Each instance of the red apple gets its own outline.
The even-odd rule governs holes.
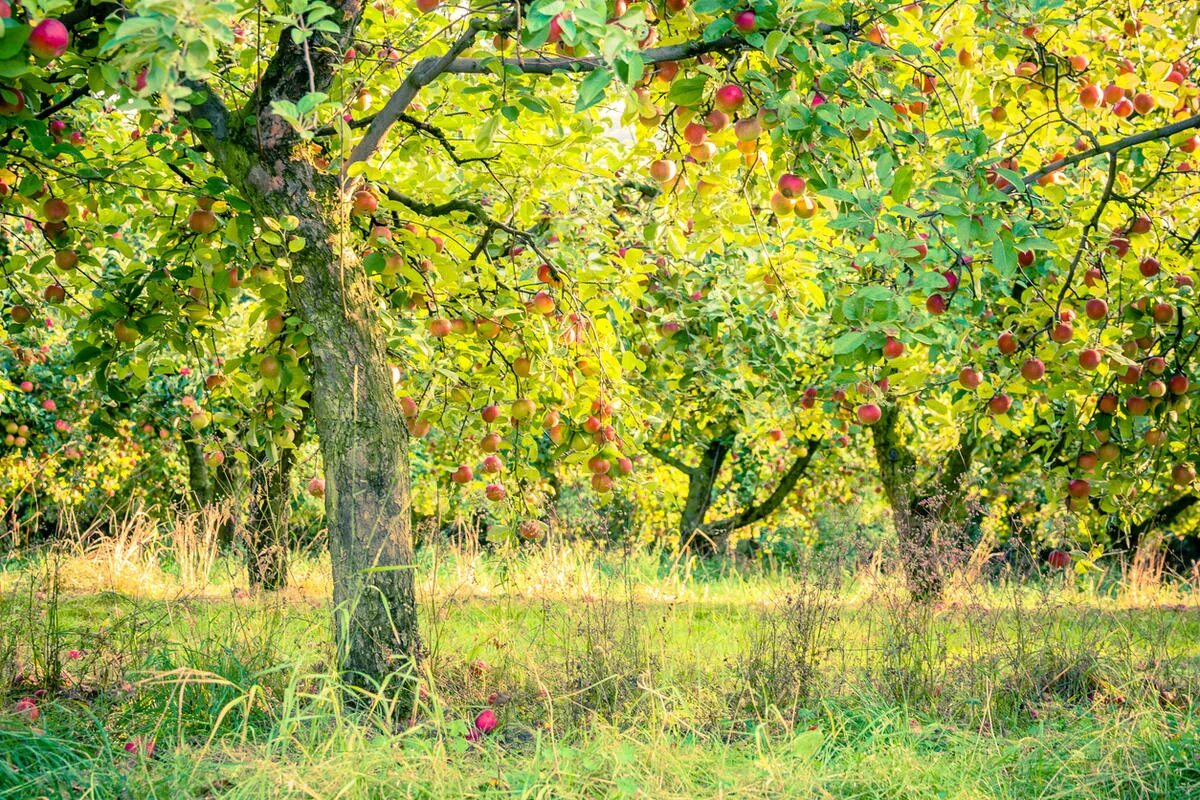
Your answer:
[[[56,58],[64,54],[70,45],[70,33],[64,24],[56,19],[46,19],[39,22],[33,27],[27,42],[30,51],[37,58],[44,61]]]

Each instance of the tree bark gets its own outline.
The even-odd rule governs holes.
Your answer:
[[[903,442],[899,431],[900,411],[896,404],[885,404],[880,420],[872,427],[873,443],[882,486],[891,509],[902,561],[911,594],[917,601],[928,602],[938,599],[943,591],[945,574],[944,565],[950,544],[940,540],[939,530],[945,523],[945,513],[953,507],[962,493],[964,479],[970,468],[975,441],[972,433],[960,435],[958,445],[932,479],[922,484],[918,484],[916,456]]]
[[[679,530],[681,549],[701,555],[713,555],[718,551],[720,543],[705,526],[705,521],[713,499],[712,495],[715,482],[732,447],[734,435],[732,431],[724,436],[712,440],[707,444],[698,465],[689,471],[688,493],[681,516]]]
[[[203,509],[213,501],[213,484],[210,478],[208,467],[205,461],[202,443],[198,439],[184,438],[183,443],[188,469],[188,480],[191,498],[197,510]]]
[[[1144,535],[1153,530],[1169,526],[1178,518],[1200,502],[1200,496],[1190,493],[1181,495],[1144,518],[1131,524],[1125,525],[1114,515],[1109,519],[1108,534],[1115,548],[1123,551],[1128,555],[1135,553]],[[1195,536],[1167,541],[1167,556],[1175,566],[1188,567],[1200,559],[1200,541]]]
[[[309,329],[312,416],[325,465],[325,501],[333,581],[334,631],[340,672],[348,688],[372,692],[399,674],[403,685],[394,707],[397,715],[407,715],[414,697],[418,634],[414,588],[407,428],[392,384],[384,331],[376,316],[374,288],[356,254],[346,218],[347,205],[339,178],[316,168],[309,156],[293,151],[294,137],[288,125],[274,116],[261,121],[262,129],[234,128],[236,122],[211,95],[193,113],[208,123],[202,138],[213,159],[258,214],[279,218],[290,215],[300,220],[294,234],[304,238],[305,248],[292,255],[292,271],[302,279],[288,283],[292,303]]]
[[[809,440],[804,454],[795,460],[770,494],[760,503],[752,503],[734,516],[712,522],[706,521],[713,501],[713,487],[728,454],[732,450],[735,432],[729,431],[724,435],[708,442],[697,466],[690,466],[666,452],[653,447],[646,448],[650,454],[688,476],[688,492],[679,527],[681,548],[702,555],[711,555],[725,550],[730,533],[736,530],[766,519],[781,506],[798,481],[806,472],[820,445],[820,440]]]
[[[246,529],[246,560],[251,591],[276,591],[286,587],[288,558],[290,547],[290,479],[293,460],[293,450],[282,450],[277,459],[272,460],[264,456],[251,470],[251,491]]]

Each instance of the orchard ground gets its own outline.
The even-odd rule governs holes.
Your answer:
[[[291,588],[276,595],[249,597],[242,568],[185,525],[165,536],[131,527],[85,549],[37,550],[9,560],[0,576],[0,670],[8,695],[0,722],[0,797],[147,798],[651,797],[956,798],[983,800],[1043,798],[1192,798],[1200,796],[1200,600],[1195,583],[1165,578],[1153,562],[1084,572],[1043,570],[1019,581],[974,559],[955,572],[942,604],[915,606],[880,558],[851,560],[824,553],[788,569],[726,562],[723,566],[637,550],[624,555],[560,541],[493,554],[444,544],[421,549],[417,569],[425,656],[422,701],[410,726],[388,725],[382,695],[349,708],[330,673],[329,570],[324,557],[293,556]]]

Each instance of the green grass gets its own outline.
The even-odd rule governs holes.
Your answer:
[[[1026,799],[1200,798],[1200,614],[1192,588],[1055,577],[1026,584],[959,580],[939,608],[913,607],[891,579],[876,574],[834,575],[818,566],[803,574],[677,563],[644,554],[621,559],[578,548],[556,548],[531,554],[486,556],[444,550],[422,554],[421,576],[427,698],[410,726],[392,726],[380,712],[346,707],[330,670],[329,611],[321,561],[296,563],[297,588],[272,599],[234,599],[244,579],[230,561],[212,565],[209,584],[181,591],[167,551],[121,562],[90,552],[52,561],[42,554],[11,565],[0,577],[0,675],[5,707],[47,685],[37,721],[0,712],[0,798],[550,798],[641,797]],[[477,745],[466,741],[467,723],[499,692],[500,729]],[[126,751],[127,743],[154,741],[154,755]]]

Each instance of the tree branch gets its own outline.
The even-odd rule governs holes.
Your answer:
[[[821,443],[821,439],[810,439],[806,444],[806,452],[795,460],[769,496],[761,503],[752,505],[736,515],[711,525],[714,530],[735,530],[758,522],[768,517],[780,507],[797,482],[806,472]]]
[[[499,24],[490,26],[477,18],[472,18],[467,29],[444,55],[424,58],[415,65],[398,91],[390,97],[385,106],[372,120],[365,135],[354,148],[346,163],[346,167],[369,158],[387,132],[413,100],[419,90],[443,74],[493,74],[499,69],[511,69],[519,73],[548,75],[560,72],[589,72],[606,65],[600,58],[582,58],[482,59],[458,58],[459,54],[468,48],[481,30],[509,30],[517,24],[515,18],[510,18]],[[650,64],[691,59],[707,53],[740,49],[748,45],[739,37],[726,36],[710,42],[695,41],[644,50],[640,54],[644,63]]]
[[[646,444],[642,448],[648,453],[664,463],[691,477],[697,475],[697,468],[688,465],[668,452],[652,445]]]
[[[1028,187],[1042,177],[1067,167],[1101,155],[1111,155],[1134,146],[1170,137],[1177,133],[1200,127],[1200,113],[1168,125],[1134,134],[1081,152],[1050,163],[1024,177],[1023,181]]]
[[[397,116],[397,121],[402,122],[431,137],[439,143],[456,165],[493,160],[491,156],[463,157],[459,156],[456,149],[444,132],[437,126],[406,113],[402,113]],[[345,127],[352,130],[368,127],[374,120],[377,115],[370,115],[345,123]],[[339,126],[328,125],[316,130],[313,135],[317,137],[332,136],[339,132]]]
[[[1200,502],[1200,496],[1190,493],[1180,496],[1147,517],[1132,525],[1125,531],[1113,537],[1114,541],[1127,550],[1135,550],[1138,546],[1141,538],[1148,532],[1153,529],[1167,526],[1189,509]]]
[[[284,25],[280,32],[276,49],[248,103],[249,107],[242,116],[259,116],[275,99],[295,102],[311,91],[324,91],[332,82],[337,65],[342,63],[345,51],[352,41],[367,4],[361,0],[326,0],[335,10],[331,18],[340,26],[337,35],[317,34],[298,44],[292,37],[293,26]]]
[[[365,134],[355,147],[344,164],[344,171],[354,164],[366,160],[376,149],[386,133],[413,101],[419,91],[446,71],[447,66],[454,62],[458,55],[471,46],[480,32],[484,30],[509,30],[516,27],[517,21],[516,16],[510,16],[497,25],[475,16],[467,23],[467,28],[443,55],[424,58],[417,62],[398,89],[371,121]]]
[[[552,58],[538,57],[529,59],[513,58],[498,59],[494,58],[459,58],[452,61],[443,72],[454,74],[495,74],[502,68],[526,74],[548,75],[563,72],[589,72],[608,65],[603,59],[596,57],[572,58]],[[708,53],[743,49],[748,46],[743,37],[725,36],[709,42],[697,40],[643,50],[640,54],[644,63],[653,64],[669,61],[688,60]]]

